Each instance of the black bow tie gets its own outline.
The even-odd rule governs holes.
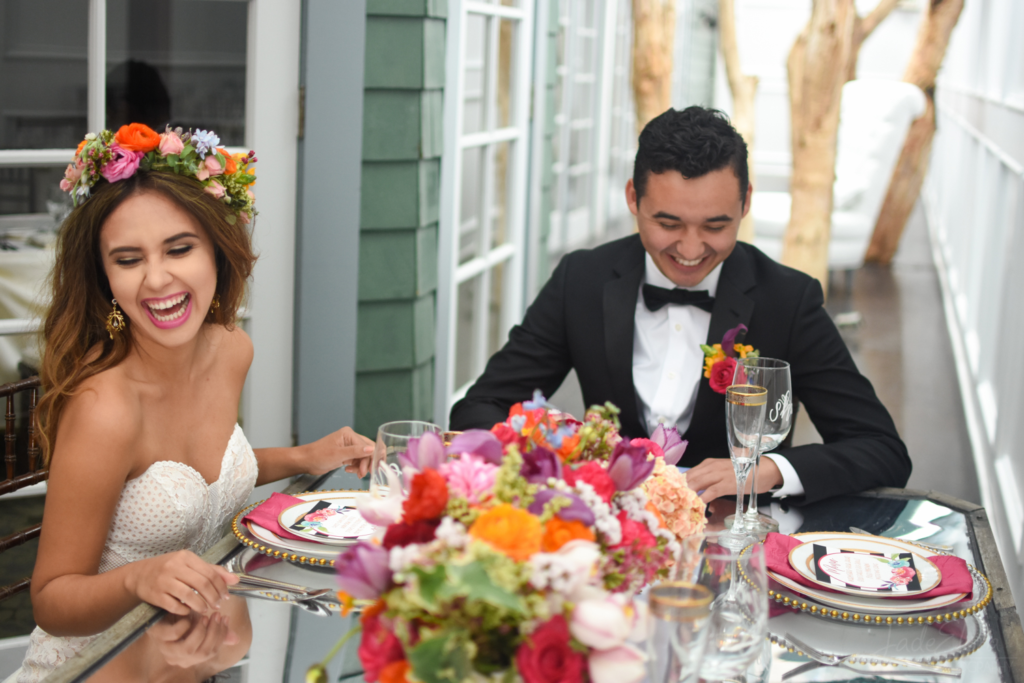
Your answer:
[[[707,290],[694,291],[683,289],[667,289],[644,283],[642,290],[645,304],[650,311],[656,311],[668,304],[692,305],[710,313],[714,304],[714,298],[710,296]]]

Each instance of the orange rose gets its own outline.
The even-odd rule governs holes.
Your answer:
[[[568,542],[580,539],[590,541],[595,541],[595,535],[588,527],[578,520],[565,521],[558,517],[554,517],[546,524],[541,548],[546,552],[555,552]]]
[[[78,144],[75,155],[76,158],[81,152],[84,147],[87,143],[88,141],[84,139]]]
[[[217,152],[221,154],[225,159],[224,174],[229,175],[234,174],[237,170],[237,164],[235,159],[224,148],[217,148]]]
[[[126,150],[146,153],[152,150],[158,146],[160,142],[160,136],[153,130],[144,124],[137,123],[133,123],[121,127],[114,137],[115,142],[122,148]]]
[[[543,529],[539,518],[526,511],[506,503],[497,506],[480,515],[468,531],[471,536],[488,544],[517,561],[524,561],[534,554],[540,551]]]
[[[408,679],[406,675],[411,669],[411,667],[407,660],[402,660],[391,662],[382,668],[379,675],[379,683],[408,683]]]

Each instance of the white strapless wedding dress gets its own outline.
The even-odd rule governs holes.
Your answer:
[[[257,478],[257,464],[254,453],[241,428],[236,424],[222,459],[219,477],[213,484],[208,484],[199,472],[187,465],[171,461],[160,461],[153,464],[140,476],[126,482],[117,505],[98,567],[100,573],[140,560],[186,548],[200,555],[207,551],[221,538],[234,515],[242,508],[253,489]],[[37,627],[30,636],[30,645],[21,669],[12,677],[19,683],[37,683],[58,666],[75,655],[97,637],[53,637]]]

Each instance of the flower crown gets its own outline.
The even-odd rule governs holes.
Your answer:
[[[221,140],[213,131],[172,129],[168,125],[164,133],[159,134],[144,124],[133,123],[122,127],[115,133],[109,130],[87,134],[79,145],[60,185],[61,190],[71,193],[74,206],[89,197],[92,188],[101,178],[113,183],[130,177],[138,171],[161,170],[192,178],[203,185],[206,192],[227,204],[245,225],[255,217],[254,196],[248,188],[257,180],[250,165],[257,162],[255,152],[231,154],[219,146]]]

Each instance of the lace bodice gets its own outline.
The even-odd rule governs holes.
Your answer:
[[[223,455],[219,477],[209,485],[198,471],[187,465],[173,461],[157,461],[140,476],[126,482],[115,510],[100,561],[99,572],[104,572],[135,561],[183,549],[202,555],[223,535],[232,518],[243,506],[254,487],[257,476],[257,463],[253,451],[240,426],[236,425]],[[96,636],[63,638],[51,636],[37,627],[30,636],[30,646],[16,683],[35,683],[43,679],[50,671],[85,647]]]

